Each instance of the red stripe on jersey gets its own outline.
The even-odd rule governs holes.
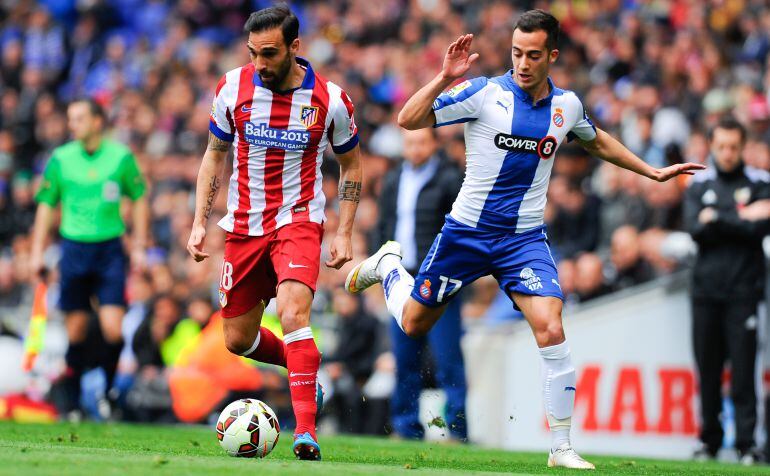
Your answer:
[[[351,119],[351,136],[355,135],[358,132],[357,127],[353,118],[354,108],[353,104],[350,98],[347,93],[343,90],[341,93],[341,98],[346,108],[348,115]]]
[[[248,165],[249,159],[249,143],[244,140],[245,123],[251,120],[251,111],[243,111],[242,106],[249,108],[253,106],[254,91],[255,87],[253,82],[254,66],[250,64],[241,68],[238,90],[238,94],[235,106],[234,115],[235,123],[238,127],[239,139],[236,153],[238,176],[238,207],[234,213],[234,233],[245,234],[249,233],[248,213],[251,207],[250,197]]]
[[[349,117],[350,115],[351,117],[354,111],[354,107],[352,102],[349,97],[345,91],[341,91],[341,98],[346,108]]]
[[[229,109],[226,109],[226,118],[230,126],[230,130],[234,133],[236,129],[235,128],[235,127],[232,115]]]
[[[316,173],[318,149],[318,145],[323,135],[329,104],[329,94],[327,85],[325,80],[316,75],[315,84],[311,101],[312,106],[318,107],[318,116],[315,127],[311,131],[311,135],[310,144],[315,144],[304,151],[302,158],[300,177],[301,186],[300,193],[300,197],[295,207],[304,207],[304,210],[294,214],[292,220],[294,222],[309,221],[309,203],[314,197],[314,191],[316,179]]]
[[[219,95],[220,91],[224,86],[226,83],[226,75],[223,75],[219,81],[216,88],[215,93],[215,97],[217,97]]]
[[[285,150],[281,148],[268,147],[265,153],[265,169],[264,173],[265,195],[265,208],[263,212],[263,232],[266,234],[275,230],[277,213],[283,202],[283,174]],[[289,122],[292,104],[293,92],[285,95],[274,92],[271,109],[269,127],[279,129],[287,129]]]

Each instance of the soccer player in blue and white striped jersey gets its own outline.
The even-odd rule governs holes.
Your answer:
[[[399,125],[409,130],[465,122],[466,176],[454,205],[415,279],[401,267],[400,244],[388,241],[379,251],[352,269],[345,283],[349,292],[359,292],[377,282],[382,282],[389,311],[407,335],[418,336],[427,333],[459,290],[484,275],[492,274],[529,322],[542,358],[542,386],[546,414],[553,438],[547,466],[591,469],[595,467],[573,451],[569,438],[576,382],[576,375],[562,326],[562,295],[543,220],[547,188],[556,150],[564,141],[573,139],[594,156],[662,183],[680,174],[691,174],[702,165],[680,164],[660,169],[653,168],[591,122],[576,94],[556,87],[549,77],[549,67],[558,59],[559,20],[541,9],[525,12],[514,26],[512,38],[513,69],[498,77],[481,77],[460,83],[447,92],[441,92],[465,75],[479,54],[469,54],[473,35],[463,35],[449,46],[441,72],[408,100],[399,115]]]

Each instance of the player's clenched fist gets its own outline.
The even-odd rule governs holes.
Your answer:
[[[325,262],[326,266],[336,269],[340,269],[343,265],[352,259],[352,246],[351,239],[349,236],[337,234],[330,245],[330,251],[331,259]]]
[[[204,244],[206,233],[205,227],[201,226],[193,226],[189,240],[188,239],[187,249],[190,254],[195,260],[197,263],[209,257],[209,254],[203,251]]]

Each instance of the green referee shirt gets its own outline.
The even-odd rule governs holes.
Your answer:
[[[55,149],[45,169],[41,186],[35,197],[38,203],[44,203],[54,207],[61,201],[62,215],[60,233],[64,238],[81,242],[97,242],[109,240],[120,236],[126,231],[120,212],[121,197],[125,196],[133,200],[140,198],[145,192],[145,183],[132,152],[125,145],[103,138],[98,148],[93,154],[88,154],[80,141],[72,141]]]

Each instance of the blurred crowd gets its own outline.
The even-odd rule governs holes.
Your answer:
[[[377,220],[377,199],[384,174],[400,161],[402,137],[394,119],[405,100],[439,71],[447,45],[464,32],[475,33],[472,49],[481,54],[468,76],[497,76],[510,68],[511,25],[520,11],[540,7],[553,12],[563,24],[559,59],[551,71],[557,86],[578,92],[594,122],[620,139],[646,162],[659,166],[685,161],[708,162],[707,130],[721,115],[733,114],[751,131],[745,154],[746,163],[770,171],[770,8],[764,0],[673,0],[669,2],[622,0],[553,1],[399,0],[328,0],[290,2],[300,19],[301,52],[320,73],[343,87],[354,101],[363,154],[364,191],[356,222],[354,251],[357,261],[379,244],[370,239]],[[80,96],[94,97],[108,109],[111,136],[131,146],[149,182],[152,216],[148,270],[130,275],[128,328],[133,325],[138,339],[160,346],[186,318],[204,326],[216,300],[224,233],[211,224],[206,244],[213,258],[196,265],[184,251],[193,216],[195,178],[208,135],[208,117],[216,81],[227,71],[249,61],[241,28],[249,13],[272,3],[266,0],[66,0],[10,1],[0,7],[0,309],[11,309],[29,301],[27,261],[34,210],[33,191],[52,149],[68,140],[64,104]],[[686,265],[680,244],[682,193],[687,180],[658,184],[593,159],[576,145],[565,145],[557,154],[546,213],[561,284],[569,302],[581,302],[667,274]],[[380,292],[374,291],[355,304],[336,296],[346,273],[322,268],[314,307],[320,327],[348,326],[347,319],[367,319],[367,327],[382,325],[386,313]],[[336,359],[329,373],[340,377],[345,369],[359,387],[373,374],[393,366],[381,354],[387,347],[376,328],[361,349],[373,355]],[[467,320],[481,321],[512,312],[489,279],[481,279],[468,296],[462,313]],[[331,154],[323,165],[327,203],[326,244],[337,227],[337,166]],[[439,128],[440,153],[462,170],[465,160],[461,125]],[[161,351],[134,346],[126,360],[134,366],[162,367],[168,363]],[[221,193],[212,220],[225,213],[225,193]],[[56,243],[53,239],[46,256],[52,268],[56,260]],[[344,368],[358,361],[368,362],[368,368]],[[350,306],[360,306],[362,311],[352,316]]]

